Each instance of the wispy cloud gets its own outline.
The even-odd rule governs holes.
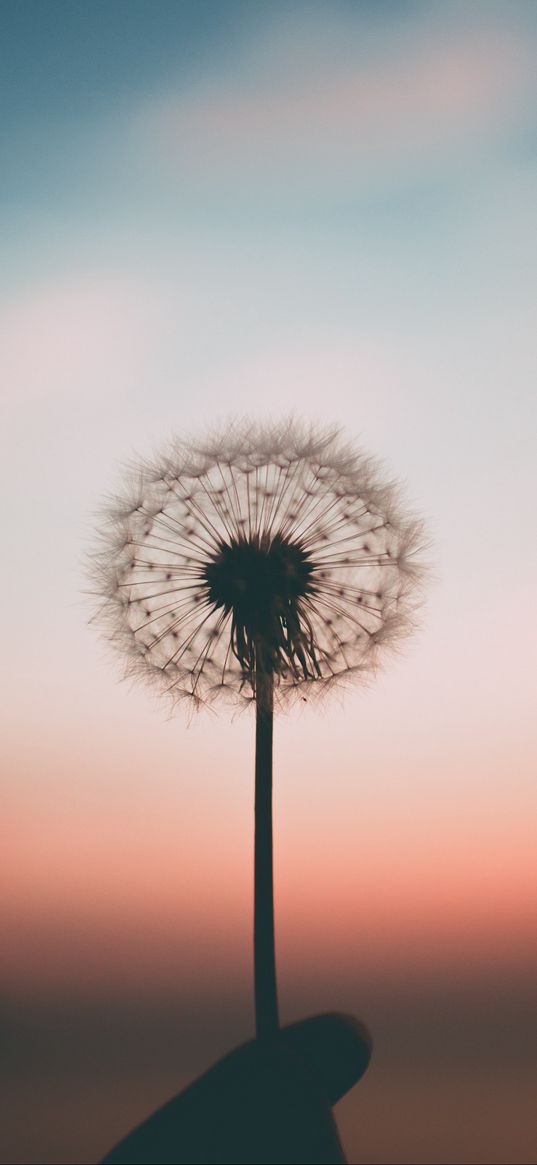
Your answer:
[[[439,18],[403,29],[380,47],[367,31],[359,38],[355,20],[323,22],[317,14],[302,14],[292,29],[276,24],[269,43],[255,42],[235,73],[228,67],[218,76],[190,91],[151,100],[140,112],[134,134],[143,151],[183,182],[202,177],[251,182],[307,180],[315,173],[317,185],[344,181],[367,171],[369,175],[447,159],[452,164],[454,152],[474,150],[509,131],[525,114],[530,93],[535,90],[532,51],[519,30],[491,20],[475,25],[458,19],[451,27]]]

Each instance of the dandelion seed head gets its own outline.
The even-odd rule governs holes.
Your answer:
[[[210,434],[204,441],[174,441],[159,459],[132,467],[130,488],[105,509],[99,528],[99,547],[92,559],[92,574],[100,605],[95,617],[126,661],[128,674],[148,680],[173,700],[189,699],[197,708],[223,695],[248,702],[254,698],[256,671],[272,672],[278,700],[304,695],[306,685],[318,693],[345,679],[363,680],[377,668],[379,654],[409,631],[421,596],[423,530],[420,522],[404,514],[395,484],[386,482],[373,459],[343,443],[337,429],[314,430],[290,421],[280,425],[236,424]]]

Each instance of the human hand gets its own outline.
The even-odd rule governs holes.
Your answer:
[[[267,1043],[252,1040],[231,1052],[124,1138],[105,1158],[101,1165],[252,1165],[335,1165],[345,1160],[331,1108],[360,1078],[368,1066],[372,1045],[366,1028],[352,1017],[337,1013],[327,1013],[284,1027]]]

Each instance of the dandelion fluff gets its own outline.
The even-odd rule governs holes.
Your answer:
[[[201,706],[223,696],[248,702],[256,698],[256,674],[271,674],[277,701],[324,690],[341,681],[368,678],[385,651],[409,631],[420,595],[422,526],[401,508],[397,486],[386,480],[373,459],[344,443],[337,429],[312,429],[291,421],[279,425],[231,424],[202,440],[184,442],[176,438],[158,459],[133,466],[125,494],[108,505],[101,521],[100,546],[93,560],[93,577],[100,604],[96,617],[127,663],[128,673],[150,682],[173,700]]]

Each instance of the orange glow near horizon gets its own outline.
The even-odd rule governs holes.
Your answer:
[[[10,825],[4,846],[7,900],[2,909],[5,946],[3,985],[9,989],[54,989],[76,981],[89,987],[171,983],[178,977],[184,984],[200,982],[215,961],[231,980],[245,978],[244,963],[250,958],[252,895],[252,838],[240,819],[222,836],[215,821],[207,821],[205,835],[178,820],[173,813],[104,821],[96,811],[75,819],[68,811],[45,824],[39,814]],[[346,975],[437,973],[496,963],[498,967],[520,969],[537,963],[537,913],[531,878],[534,854],[529,828],[525,847],[519,837],[501,841],[498,833],[477,845],[470,835],[462,842],[454,823],[438,848],[438,834],[399,834],[377,818],[357,849],[353,823],[343,819],[337,845],[328,845],[317,818],[309,823],[299,844],[292,821],[276,840],[276,917],[278,946],[287,974],[316,977],[330,973]]]
[[[164,722],[140,692],[117,688],[111,671],[104,684],[90,674],[65,725],[45,709],[34,734],[25,735],[22,705],[6,736],[6,759],[13,776],[4,812],[4,899],[2,909],[6,951],[0,982],[9,992],[160,990],[182,983],[186,991],[209,979],[216,964],[227,980],[250,991],[253,875],[253,718],[202,715],[189,726],[179,717]],[[537,965],[530,742],[505,723],[492,751],[483,730],[475,740],[462,725],[455,741],[445,736],[440,747],[396,683],[393,696],[389,679],[319,716],[292,714],[277,719],[275,789],[275,889],[277,946],[282,984],[291,981],[473,974],[491,967],[519,974]],[[108,689],[115,699],[113,714],[107,711]],[[391,735],[381,731],[385,720],[391,723]],[[506,773],[510,780],[510,798],[505,797]],[[405,664],[412,681],[412,660]]]

